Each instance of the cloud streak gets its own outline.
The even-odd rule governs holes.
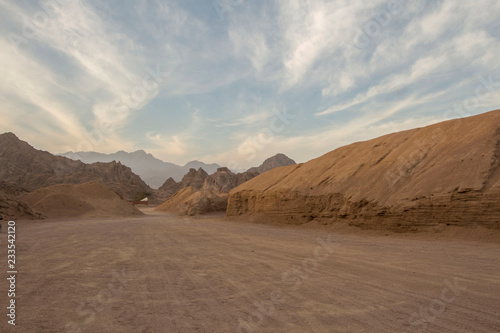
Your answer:
[[[497,60],[500,49],[500,4],[493,0],[481,0],[468,4],[450,0],[397,2],[382,0],[367,3],[335,0],[243,2],[225,13],[222,21],[211,3],[144,1],[125,3],[117,1],[63,1],[51,14],[37,3],[0,0],[0,44],[1,54],[0,101],[0,131],[12,131],[41,148],[56,152],[85,148],[105,152],[145,149],[166,160],[180,164],[199,158],[223,164],[232,159],[247,139],[261,133],[277,110],[286,110],[298,117],[258,153],[255,162],[242,162],[242,167],[248,167],[273,154],[283,151],[299,162],[320,155],[340,145],[412,126],[420,126],[445,119],[445,111],[464,101],[464,96],[473,96],[480,77],[492,75],[495,82],[500,81],[500,65]],[[473,114],[498,108],[493,97],[480,101]],[[20,37],[17,47],[11,47],[13,33]],[[26,36],[30,24],[36,33]],[[41,13],[50,18],[43,22]]]

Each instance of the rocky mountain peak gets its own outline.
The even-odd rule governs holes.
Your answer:
[[[267,159],[258,167],[254,167],[247,170],[247,171],[252,172],[257,172],[260,174],[275,168],[285,166],[294,165],[297,163],[296,162],[285,155],[286,154],[279,153]]]
[[[190,168],[188,173],[184,176],[180,183],[180,188],[184,188],[190,186],[195,190],[199,190],[203,185],[203,183],[206,177],[208,177],[208,173],[206,172],[201,168],[201,167],[197,170],[193,168]]]

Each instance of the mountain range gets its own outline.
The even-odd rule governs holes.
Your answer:
[[[196,160],[189,162],[183,166],[180,166],[169,162],[165,162],[142,150],[132,152],[119,151],[111,154],[106,154],[94,152],[67,152],[59,155],[75,160],[79,160],[87,164],[91,163],[100,162],[108,163],[114,161],[119,162],[131,168],[132,171],[138,175],[153,189],[158,189],[169,177],[177,182],[181,181],[184,175],[192,168],[197,169],[201,168],[209,174],[216,172],[220,165],[216,164],[207,164]]]
[[[125,198],[130,200],[140,193],[150,193],[151,189],[138,175],[134,174],[130,168],[118,162],[103,163],[99,162],[88,164],[61,156],[57,156],[45,151],[37,150],[26,142],[21,140],[14,133],[5,133],[0,135],[0,180],[29,192],[48,186],[60,184],[80,184],[95,181],[105,184]]]
[[[139,200],[147,196],[154,203],[161,203],[180,190],[189,187],[198,192],[205,184],[205,190],[212,190],[217,193],[227,193],[230,189],[259,174],[259,170],[264,171],[271,167],[296,163],[282,154],[271,157],[253,171],[249,171],[239,174],[234,174],[226,168],[219,167],[215,164],[207,164],[197,161],[193,161],[181,167],[157,159],[150,154],[140,151],[129,153],[122,151],[110,155],[95,153],[67,153],[71,158],[56,155],[36,149],[26,142],[21,140],[13,133],[0,134],[0,216],[35,218],[40,218],[42,209],[31,210],[31,206],[19,199],[28,193],[43,189],[42,193],[50,193],[51,200],[58,197],[53,204],[59,208],[61,201],[61,195],[52,193],[54,189],[63,189],[69,193],[73,191],[73,187],[58,187],[44,190],[55,185],[77,185],[94,182],[93,187],[99,188],[99,183],[107,186],[126,200]],[[157,190],[150,188],[125,162],[145,173],[172,171],[178,173],[183,172],[184,168],[189,168],[182,176],[182,181],[176,182],[172,176],[161,180],[162,187]],[[158,180],[163,177],[157,173]],[[74,199],[73,203],[81,201]],[[90,162],[85,163],[81,159]],[[207,173],[204,168],[209,169]],[[99,160],[104,162],[94,162]]]
[[[197,169],[192,169],[184,176],[182,181],[177,183],[170,177],[157,192],[157,197],[164,199],[162,204],[155,209],[158,211],[165,211],[173,213],[182,214],[194,215],[217,211],[225,211],[227,207],[227,194],[234,188],[261,174],[278,167],[294,165],[297,163],[283,154],[280,153],[266,159],[259,167],[254,167],[244,172],[238,173],[234,173],[226,167],[218,168],[215,173],[209,175],[201,168]]]

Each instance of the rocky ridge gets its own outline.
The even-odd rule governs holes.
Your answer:
[[[175,189],[180,191],[165,200],[156,210],[161,211],[168,211],[180,214],[201,214],[214,211],[225,211],[227,204],[227,195],[232,189],[245,182],[255,177],[259,174],[258,170],[266,170],[282,163],[289,165],[290,161],[294,162],[283,154],[279,154],[266,160],[260,167],[250,169],[245,172],[236,174],[225,167],[218,168],[216,173],[208,175],[201,169],[196,170],[192,169],[184,177],[180,184],[170,179],[160,188],[158,196],[164,195],[164,193],[170,193]],[[189,188],[189,190],[183,189]]]
[[[68,152],[59,155],[75,160],[79,160],[87,164],[99,162],[107,163],[115,161],[130,167],[133,172],[138,175],[151,187],[155,189],[159,188],[167,178],[172,178],[179,182],[185,174],[191,168],[199,169],[200,167],[209,173],[215,172],[219,165],[215,164],[208,164],[198,161],[192,161],[183,166],[177,165],[173,163],[165,162],[142,150],[133,152],[120,151],[110,154],[106,154],[94,152]]]
[[[60,156],[56,156],[44,151],[35,149],[27,143],[18,139],[13,133],[5,133],[0,135],[0,180],[16,185],[30,191],[57,184],[79,184],[94,181],[104,183],[127,199],[134,199],[137,193],[151,193],[151,188],[143,182],[141,178],[135,174],[127,167],[118,162],[86,164],[80,161],[76,161]]]

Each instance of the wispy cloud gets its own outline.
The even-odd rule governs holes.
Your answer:
[[[256,153],[255,161],[241,160],[242,167],[258,164],[257,160],[279,152],[288,153],[299,162],[317,156],[343,144],[400,129],[428,124],[444,118],[444,110],[473,97],[479,78],[493,75],[493,81],[500,82],[500,65],[497,58],[500,51],[500,2],[493,0],[480,0],[469,4],[451,0],[399,2],[395,11],[388,0],[379,0],[368,3],[337,0],[243,2],[229,11],[220,19],[211,2],[161,1],[63,1],[50,16],[38,3],[0,0],[0,72],[0,131],[13,131],[41,148],[56,152],[86,148],[106,152],[146,148],[163,159],[182,164],[192,159],[205,158],[209,161],[222,163],[234,159],[244,142],[267,128],[276,110],[287,110],[297,116],[297,120]],[[498,107],[493,93],[476,103],[475,113]],[[31,24],[37,33],[26,37],[23,33],[26,24]],[[21,38],[17,48],[11,46],[12,32]],[[48,16],[47,22],[34,21],[35,14]]]

